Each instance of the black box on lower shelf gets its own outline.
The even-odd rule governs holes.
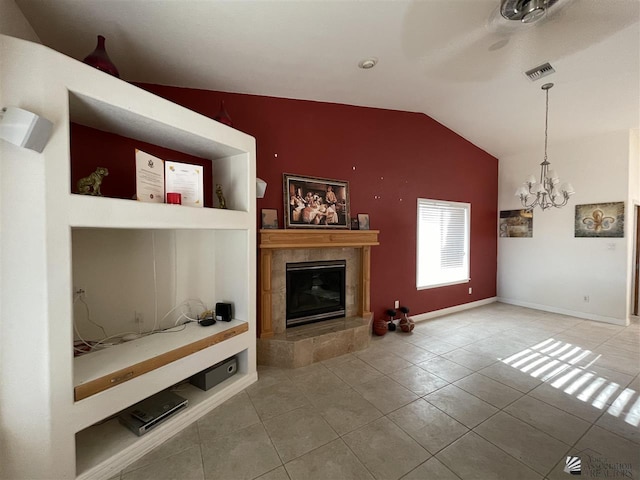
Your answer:
[[[209,390],[237,373],[237,361],[236,357],[232,357],[219,363],[209,368],[194,375],[189,380],[191,384],[205,391]]]
[[[126,410],[118,417],[121,424],[128,428],[137,435],[141,436],[168,419],[188,406],[188,400],[170,391],[162,391],[134,405]]]

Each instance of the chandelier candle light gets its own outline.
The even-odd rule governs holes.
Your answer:
[[[575,193],[573,187],[570,183],[566,182],[557,187],[560,181],[556,172],[549,169],[550,163],[547,158],[548,119],[549,103],[548,99],[549,89],[553,87],[554,83],[546,83],[541,88],[546,92],[545,138],[544,151],[544,159],[541,164],[540,183],[536,182],[536,178],[531,174],[522,186],[515,193],[520,199],[525,209],[532,210],[538,205],[544,212],[547,208],[554,207],[559,208],[566,205],[570,196]]]

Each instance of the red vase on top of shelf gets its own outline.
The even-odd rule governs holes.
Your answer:
[[[101,35],[97,35],[97,45],[95,50],[86,57],[84,58],[83,62],[95,68],[118,78],[120,78],[118,70],[109,57],[105,48],[105,37]]]
[[[220,109],[219,111],[213,119],[228,126],[233,127],[233,124],[231,118],[225,108],[224,101],[225,100],[222,100],[220,105]]]

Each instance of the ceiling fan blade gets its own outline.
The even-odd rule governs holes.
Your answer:
[[[523,72],[531,67],[530,61],[552,61],[573,55],[605,39],[632,24],[638,22],[640,6],[639,0],[558,0],[540,21],[528,24],[506,19],[501,16],[499,2],[480,2],[474,7],[469,6],[469,13],[451,27],[451,22],[441,19],[461,17],[459,9],[443,6],[434,16],[434,6],[431,2],[424,12],[418,10],[413,12],[413,21],[437,24],[424,29],[417,29],[419,35],[412,46],[417,57],[429,75],[457,82],[472,82],[489,80],[506,69]],[[483,12],[485,21],[478,19]],[[442,24],[448,25],[446,31]]]
[[[502,2],[495,6],[488,19],[486,26],[488,31],[502,35],[513,35],[522,33],[539,26],[547,22],[555,16],[561,14],[562,11],[567,9],[576,0],[556,0],[551,2],[544,16],[535,22],[527,23],[517,20],[511,20],[504,17],[501,13]]]
[[[606,2],[599,0],[560,0],[553,11],[533,29],[528,32],[527,43],[538,52],[547,52],[547,59],[568,57],[586,49],[591,46],[600,42],[633,24],[639,22],[640,16],[640,3],[636,0],[613,0]]]

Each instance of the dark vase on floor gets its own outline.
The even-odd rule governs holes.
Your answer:
[[[233,124],[231,119],[228,113],[225,108],[224,103],[224,101],[221,101],[221,105],[219,111],[213,119],[228,126],[233,127]]]
[[[120,77],[118,70],[114,64],[111,61],[105,49],[105,37],[98,35],[97,45],[96,49],[83,60],[83,62],[98,69],[118,78]]]

